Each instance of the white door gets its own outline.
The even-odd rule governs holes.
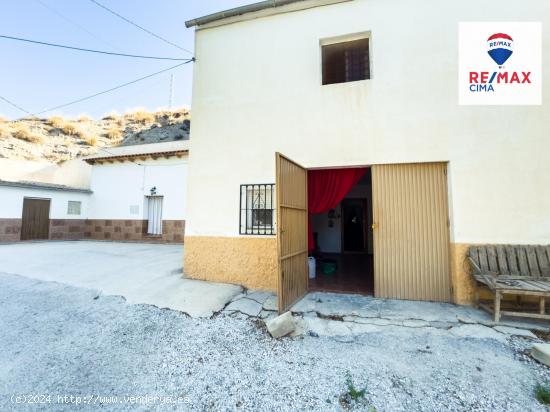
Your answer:
[[[162,235],[162,214],[163,196],[148,196],[148,228],[147,233],[151,235]]]

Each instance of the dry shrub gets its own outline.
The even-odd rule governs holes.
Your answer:
[[[0,124],[0,139],[6,138],[10,136],[11,134],[11,132],[9,126],[5,124]]]
[[[120,129],[116,128],[113,127],[106,131],[105,134],[106,137],[111,140],[118,140],[122,138],[122,132]]]
[[[43,137],[37,134],[32,132],[29,127],[25,124],[19,123],[14,126],[12,133],[13,137],[22,140],[33,143],[42,143],[45,139]]]
[[[67,122],[66,122],[58,128],[60,129],[62,133],[71,136],[81,136],[84,134],[83,133],[78,127],[71,123]]]
[[[119,116],[117,112],[113,111],[103,117],[102,120],[116,120]]]
[[[126,114],[129,119],[141,124],[154,123],[156,119],[154,114],[144,111],[140,110],[132,113]]]
[[[98,139],[96,136],[82,135],[81,137],[82,139],[87,145],[95,147],[98,143]]]
[[[58,116],[53,116],[47,119],[46,124],[47,124],[55,128],[61,128],[66,122],[62,117]]]
[[[77,120],[77,121],[82,123],[83,122],[88,122],[92,121],[92,118],[89,116],[85,114],[80,114]]]

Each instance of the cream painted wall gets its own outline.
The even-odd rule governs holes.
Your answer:
[[[70,192],[58,190],[39,189],[14,187],[0,186],[0,198],[2,202],[0,209],[0,218],[18,219],[22,219],[23,203],[25,197],[32,198],[36,198],[51,199],[50,206],[50,219],[88,219],[89,210],[90,194],[77,192]],[[81,201],[81,215],[71,215],[67,214],[68,206],[68,201]]]
[[[93,166],[92,171],[91,189],[93,193],[91,198],[90,219],[146,219],[146,196],[150,194],[150,188],[156,187],[158,195],[163,195],[163,220],[185,220],[186,206],[185,196],[187,181],[187,157],[181,158],[162,159],[139,161],[139,165],[131,162],[97,164]],[[138,206],[136,213],[131,213],[130,206]]]
[[[452,239],[456,242],[485,242],[550,243],[550,60],[550,2],[546,0],[502,0],[496,8],[493,2],[424,0],[420,2],[401,0],[356,0],[348,2],[197,31],[193,92],[193,126],[190,150],[188,203],[186,235],[238,236],[239,184],[244,183],[274,183],[274,152],[279,151],[306,167],[320,167],[411,162],[449,161],[449,181]],[[458,21],[543,21],[543,106],[493,107],[458,106],[457,87],[457,51]],[[372,80],[321,87],[320,76],[320,39],[366,31],[371,32]]]

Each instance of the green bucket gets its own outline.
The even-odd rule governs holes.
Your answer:
[[[321,261],[321,265],[320,263],[322,273],[326,275],[332,275],[336,273],[337,265],[336,261],[328,259],[326,260]]]

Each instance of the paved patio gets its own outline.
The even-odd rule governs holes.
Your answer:
[[[29,242],[0,245],[0,273],[13,274],[35,279],[58,282],[84,288],[95,289],[106,295],[121,295],[130,303],[142,303],[154,305],[160,308],[168,308],[184,312],[193,317],[209,317],[222,308],[243,289],[238,286],[205,282],[182,278],[183,245],[85,241],[70,241],[60,242],[48,241],[46,242]]]

